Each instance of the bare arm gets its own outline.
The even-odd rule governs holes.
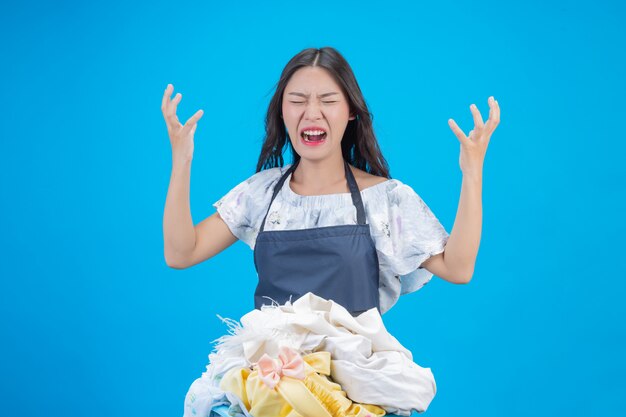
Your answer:
[[[190,181],[191,161],[181,166],[173,166],[165,206],[163,220],[164,248],[165,259],[168,266],[175,267],[181,267],[182,264],[181,259],[185,258],[194,250],[196,243],[196,236],[190,210],[189,195]]]
[[[475,180],[464,177],[462,182],[461,193],[456,218],[444,252],[433,256],[423,262],[422,266],[437,276],[450,282],[458,284],[467,283],[471,280],[480,242],[482,222],[482,205],[481,196],[482,184],[480,179]]]
[[[467,137],[451,118],[449,122],[451,128],[461,143],[460,163],[463,177],[458,209],[453,228],[443,253],[435,255],[423,262],[421,266],[438,276],[448,281],[459,284],[469,282],[473,276],[475,264],[480,242],[482,225],[482,177],[484,158],[490,138],[500,121],[500,109],[497,101],[490,97],[489,102],[490,109],[488,122],[484,123],[480,114],[475,105],[470,106],[474,117],[475,127]]]
[[[185,166],[173,168],[165,206],[163,222],[164,244],[164,253],[167,266],[178,269],[184,269],[204,261],[216,255],[234,243],[238,240],[231,232],[226,224],[217,213],[212,214],[194,227],[191,217],[189,199],[190,164]]]
[[[167,265],[173,268],[183,269],[203,261],[215,255],[234,243],[237,239],[230,231],[224,221],[215,213],[194,227],[191,215],[189,197],[191,164],[193,152],[193,137],[199,120],[202,115],[202,110],[197,111],[183,126],[178,120],[176,113],[176,108],[182,97],[179,92],[173,100],[169,99],[174,86],[170,84],[165,90],[162,102],[162,109],[172,146],[172,171],[165,205],[163,221],[164,247],[164,254]]]

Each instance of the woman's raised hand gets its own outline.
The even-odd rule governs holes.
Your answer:
[[[172,152],[173,164],[184,163],[190,162],[193,158],[194,140],[194,135],[197,127],[197,123],[203,114],[203,110],[199,110],[187,120],[185,124],[181,124],[176,114],[177,106],[182,98],[181,94],[177,93],[174,99],[170,99],[173,91],[173,85],[169,83],[163,94],[161,109],[165,120],[172,148]]]
[[[489,143],[491,136],[500,122],[500,110],[498,102],[492,97],[489,97],[488,102],[490,108],[489,117],[486,123],[483,122],[480,112],[474,104],[469,106],[473,115],[475,127],[471,130],[469,136],[466,136],[453,119],[449,119],[448,122],[450,127],[460,142],[460,152],[459,163],[464,176],[466,175],[478,179],[482,179],[482,170],[487,147]]]

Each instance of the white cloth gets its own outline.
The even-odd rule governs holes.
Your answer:
[[[444,251],[449,235],[427,205],[411,187],[395,179],[388,180],[361,190],[367,221],[378,255],[380,271],[379,289],[380,309],[383,314],[394,305],[401,295],[418,290],[432,278],[432,273],[420,266],[427,258]],[[265,230],[284,230],[301,229],[357,223],[356,212],[350,193],[343,193],[313,196],[301,196],[292,191],[289,185],[290,174],[275,199],[267,218]],[[290,165],[268,169],[258,172],[236,186],[213,204],[234,235],[253,249],[258,232],[269,205],[275,184]]]
[[[388,413],[409,416],[412,411],[425,412],[436,393],[436,383],[431,369],[422,367],[413,362],[411,352],[405,348],[386,330],[381,316],[374,307],[354,318],[343,306],[308,292],[296,301],[280,306],[265,306],[260,310],[253,310],[241,318],[241,326],[236,326],[230,321],[231,334],[220,338],[215,352],[211,354],[207,372],[192,384],[186,398],[186,413],[193,409],[202,416],[209,415],[211,406],[223,403],[225,394],[218,387],[221,376],[231,368],[237,366],[247,366],[236,363],[242,360],[250,365],[258,361],[264,353],[276,357],[281,346],[287,346],[304,353],[326,351],[331,353],[331,378],[340,385],[352,401],[380,406]]]

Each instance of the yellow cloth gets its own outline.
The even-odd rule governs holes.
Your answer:
[[[220,383],[220,388],[224,391],[232,392],[240,398],[250,414],[255,417],[377,417],[385,415],[385,410],[375,405],[353,403],[339,385],[328,378],[330,374],[331,357],[329,352],[316,352],[303,356],[306,377],[302,380],[283,376],[274,389],[270,389],[259,377],[257,370],[242,367],[230,369],[223,377]]]

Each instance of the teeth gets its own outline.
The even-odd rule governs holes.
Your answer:
[[[311,136],[319,136],[326,135],[326,132],[322,130],[306,130],[302,132],[302,136],[306,142],[313,142],[313,140],[309,140]],[[318,139],[321,140],[321,137]]]
[[[310,135],[306,133],[303,132],[303,137],[305,141],[309,142],[313,142],[313,140],[310,140],[310,136],[320,136],[325,135],[325,132],[322,132],[322,135]]]

